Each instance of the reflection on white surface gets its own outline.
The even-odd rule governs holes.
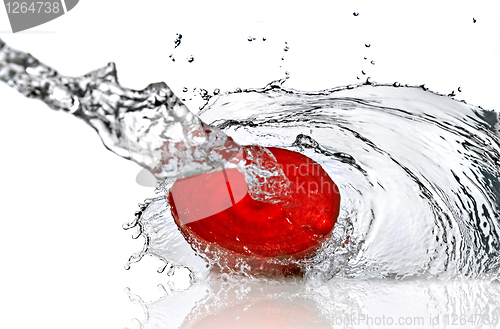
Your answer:
[[[164,296],[152,302],[144,302],[139,296],[129,293],[132,302],[142,304],[145,314],[144,318],[135,322],[142,329],[161,328],[180,328],[184,329],[205,328],[339,328],[404,327],[437,328],[447,327],[458,328],[498,328],[500,312],[500,283],[483,281],[453,281],[447,282],[435,280],[362,280],[334,279],[324,284],[312,285],[294,280],[265,282],[232,277],[223,276],[204,283],[196,284],[184,291],[176,291],[171,287],[159,286]]]

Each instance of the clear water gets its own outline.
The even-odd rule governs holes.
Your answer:
[[[207,125],[191,112],[165,83],[155,83],[140,91],[127,89],[119,85],[114,63],[81,77],[66,77],[39,61],[31,54],[13,49],[0,40],[0,79],[27,97],[40,99],[53,109],[68,111],[85,121],[95,129],[107,148],[121,157],[131,160],[146,168],[158,179],[168,185],[174,179],[209,172],[223,167],[237,168],[245,174],[251,197],[257,200],[264,200],[274,203],[286,201],[289,182],[272,154],[264,148],[240,146],[214,126]],[[273,193],[267,191],[275,191],[284,193]],[[244,162],[244,156],[248,161]]]
[[[237,167],[258,183],[253,196],[270,201],[268,196],[259,194],[259,188],[270,182],[281,192],[288,185],[265,149],[240,146],[253,144],[285,148],[303,153],[322,165],[339,187],[342,198],[341,213],[331,239],[326,241],[315,257],[302,263],[307,279],[324,281],[333,277],[378,278],[385,277],[459,277],[497,279],[500,271],[500,137],[499,115],[417,87],[365,84],[312,93],[283,89],[282,84],[286,79],[274,82],[262,89],[239,91],[215,95],[197,116],[191,113],[164,83],[153,84],[141,91],[128,90],[119,85],[114,64],[79,78],[64,77],[29,54],[11,49],[2,42],[0,46],[0,79],[27,96],[41,99],[54,109],[69,111],[94,127],[110,150],[149,169],[160,179],[168,179],[156,189],[160,196],[147,201],[136,214],[136,220],[124,228],[136,227],[146,241],[144,249],[131,257],[126,267],[148,254],[161,258],[171,274],[177,266],[188,267],[197,279],[206,278],[210,265],[201,258],[203,250],[194,251],[183,239],[173,221],[164,195],[173,179],[229,166]],[[252,165],[242,168],[241,152],[256,159]],[[246,265],[241,262],[238,272],[248,275]],[[269,170],[260,171],[262,159]]]
[[[500,129],[498,113],[487,111],[417,87],[365,84],[312,93],[283,89],[284,80],[275,82],[262,89],[216,94],[196,117],[190,112],[165,84],[154,84],[141,91],[128,90],[119,85],[113,64],[80,78],[63,77],[28,54],[11,49],[0,40],[0,79],[27,96],[40,99],[56,110],[65,110],[86,121],[97,131],[108,149],[148,168],[167,183],[160,183],[157,189],[158,197],[146,200],[136,214],[136,220],[123,228],[137,230],[135,237],[145,237],[144,249],[131,256],[126,268],[148,254],[163,261],[158,271],[172,274],[178,266],[190,268],[195,283],[186,292],[163,287],[164,296],[153,302],[146,302],[129,291],[130,300],[143,306],[145,317],[136,322],[142,328],[205,328],[211,325],[220,328],[294,328],[303,321],[313,321],[314,327],[327,328],[370,327],[403,319],[405,324],[426,327],[497,327],[500,313],[497,303],[500,298],[498,282],[499,273],[500,177]],[[301,264],[306,270],[305,279],[266,279],[249,277],[244,263],[240,264],[239,275],[210,273],[210,265],[182,237],[173,221],[164,194],[174,178],[212,170],[223,165],[239,166],[232,160],[246,144],[282,147],[300,152],[318,161],[340,188],[342,197],[341,214],[331,239],[325,243],[315,257]],[[164,161],[173,153],[174,162]],[[396,278],[404,280],[383,280],[379,278]]]
[[[499,166],[500,156],[499,122],[498,113],[483,110],[418,87],[400,87],[377,85],[362,85],[315,93],[304,93],[284,89],[275,84],[263,89],[229,93],[213,98],[200,114],[201,119],[217,126],[239,143],[281,147],[301,152],[320,163],[338,185],[342,194],[341,215],[332,237],[314,259],[305,264],[308,278],[328,279],[334,276],[363,278],[420,276],[453,278],[460,277],[495,279],[499,276],[500,176]],[[146,253],[165,255],[164,259],[177,265],[186,264],[185,255],[191,253],[193,259],[197,258],[187,245],[170,248],[171,242],[180,240],[164,197],[159,197],[149,206],[161,219],[151,220],[146,216],[139,216],[137,223],[149,241]],[[183,250],[181,259],[171,254]],[[346,236],[350,236],[350,243],[343,246]],[[202,268],[194,268],[195,273],[203,272]]]

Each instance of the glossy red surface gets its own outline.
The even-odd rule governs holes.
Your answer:
[[[299,153],[283,149],[269,148],[282,167],[291,184],[291,201],[287,204],[274,204],[253,200],[247,192],[248,187],[242,173],[235,169],[228,169],[177,180],[172,187],[169,194],[169,200],[176,223],[185,236],[194,237],[202,242],[217,246],[235,253],[259,259],[280,258],[296,255],[305,257],[317,248],[333,229],[339,214],[340,196],[336,185],[318,163]]]

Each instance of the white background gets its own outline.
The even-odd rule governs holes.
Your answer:
[[[455,91],[457,98],[488,109],[500,110],[500,22],[495,1],[282,1],[108,1],[82,0],[72,11],[53,21],[21,33],[12,34],[4,7],[0,7],[0,36],[9,46],[29,52],[64,75],[78,76],[103,66],[110,61],[116,62],[121,85],[142,90],[151,82],[164,81],[180,96],[184,87],[229,90],[262,86],[291,72],[285,87],[303,90],[321,90],[359,82],[369,76],[376,82],[425,85],[434,91],[445,94]],[[132,327],[131,318],[143,316],[140,307],[132,304],[123,291],[126,286],[146,299],[154,298],[156,284],[167,282],[166,276],[155,273],[158,262],[148,259],[125,271],[123,266],[129,255],[141,248],[143,242],[130,239],[131,232],[120,229],[123,223],[132,220],[138,202],[154,195],[152,188],[140,187],[134,180],[140,168],[106,150],[93,130],[69,114],[54,112],[39,101],[26,99],[4,84],[0,84],[0,117],[2,229],[0,271],[1,326],[7,328],[49,327],[54,328],[113,328]],[[175,33],[183,34],[181,46],[174,50]],[[200,102],[186,102],[195,111]],[[186,59],[191,55],[195,58],[191,64]],[[290,50],[284,53],[285,41]],[[250,36],[257,40],[250,42],[246,39]]]

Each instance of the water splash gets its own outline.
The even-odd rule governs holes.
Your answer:
[[[389,277],[402,278],[410,276],[455,278],[460,277],[496,279],[500,272],[500,138],[498,113],[481,109],[429,91],[423,86],[418,87],[379,85],[372,83],[313,93],[306,93],[284,89],[278,84],[271,84],[263,89],[224,94],[213,98],[199,115],[204,120],[213,124],[242,144],[255,143],[261,145],[285,148],[303,153],[320,164],[338,185],[342,196],[341,215],[330,240],[325,243],[315,257],[300,264],[305,270],[305,278],[325,281],[335,276],[360,278]],[[249,274],[243,263],[240,268],[244,275]],[[209,251],[197,250],[200,255]],[[199,269],[191,268],[196,274]]]
[[[260,145],[282,147],[301,152],[321,164],[339,186],[343,199],[342,208],[354,213],[348,217],[354,228],[350,239],[360,246],[336,275],[362,277],[410,276],[414,275],[435,276],[498,277],[500,261],[499,255],[500,245],[500,160],[499,119],[497,113],[483,110],[425,90],[419,87],[394,87],[372,83],[314,93],[306,93],[282,89],[248,91],[245,95],[232,94],[213,100],[199,116],[206,121],[216,125],[240,143],[251,141]],[[311,267],[313,271],[330,274],[331,270]],[[321,253],[317,256],[334,261],[335,256]]]

